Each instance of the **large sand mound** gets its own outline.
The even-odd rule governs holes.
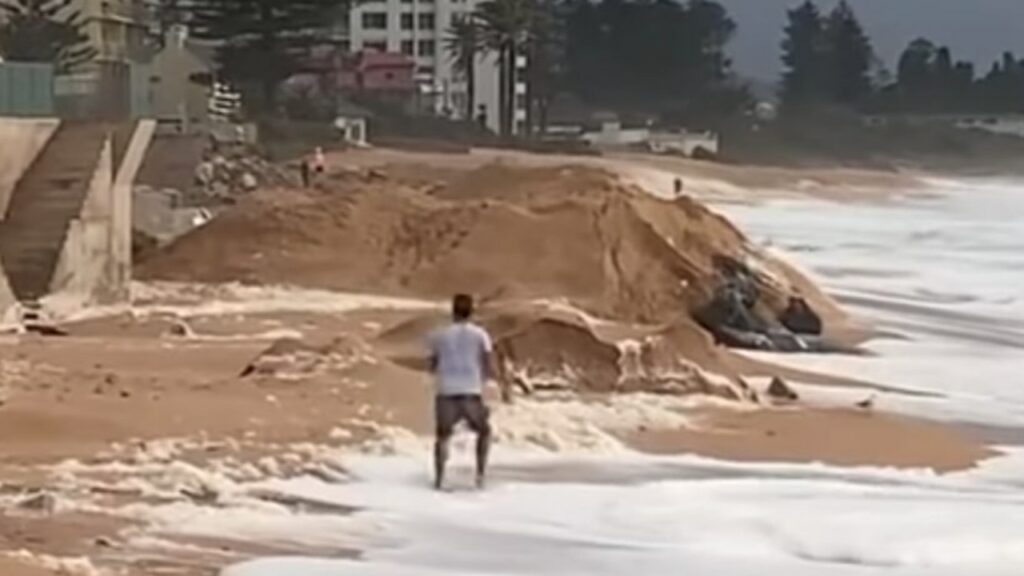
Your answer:
[[[469,291],[487,300],[563,298],[596,315],[628,321],[664,322],[687,313],[706,302],[713,287],[716,258],[740,260],[756,271],[767,306],[781,309],[787,296],[798,288],[826,318],[838,316],[838,309],[795,271],[760,253],[728,222],[692,199],[660,200],[621,182],[616,176],[593,168],[573,167],[530,169],[493,165],[427,183],[375,173],[337,174],[314,190],[267,190],[254,194],[213,221],[139,264],[138,273],[141,278],[185,281],[283,284],[406,296],[446,298],[455,291]]]

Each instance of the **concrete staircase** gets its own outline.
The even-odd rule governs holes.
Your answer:
[[[43,150],[19,181],[11,198],[5,218],[0,221],[0,258],[14,296],[22,302],[36,301],[47,294],[64,244],[70,222],[80,215],[107,136],[107,128],[101,124],[65,123],[59,127]]]

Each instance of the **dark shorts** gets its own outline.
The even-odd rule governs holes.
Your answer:
[[[439,437],[450,436],[458,423],[464,420],[473,431],[479,434],[490,432],[490,412],[480,395],[452,395],[450,396],[437,396],[435,400],[436,432]]]

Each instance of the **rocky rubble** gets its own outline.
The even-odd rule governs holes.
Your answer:
[[[295,185],[294,176],[287,173],[286,169],[275,165],[246,149],[211,154],[196,167],[194,175],[197,192],[206,198],[221,203],[232,203],[238,195],[248,193],[262,187],[283,187]]]

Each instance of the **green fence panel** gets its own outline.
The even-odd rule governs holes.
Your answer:
[[[54,97],[54,73],[53,66],[46,64],[12,62],[0,63],[0,116],[51,116],[55,114]]]
[[[151,81],[152,71],[150,66],[141,64],[134,64],[130,66],[129,86],[130,94],[131,116],[134,118],[147,118],[153,116],[153,98]]]

